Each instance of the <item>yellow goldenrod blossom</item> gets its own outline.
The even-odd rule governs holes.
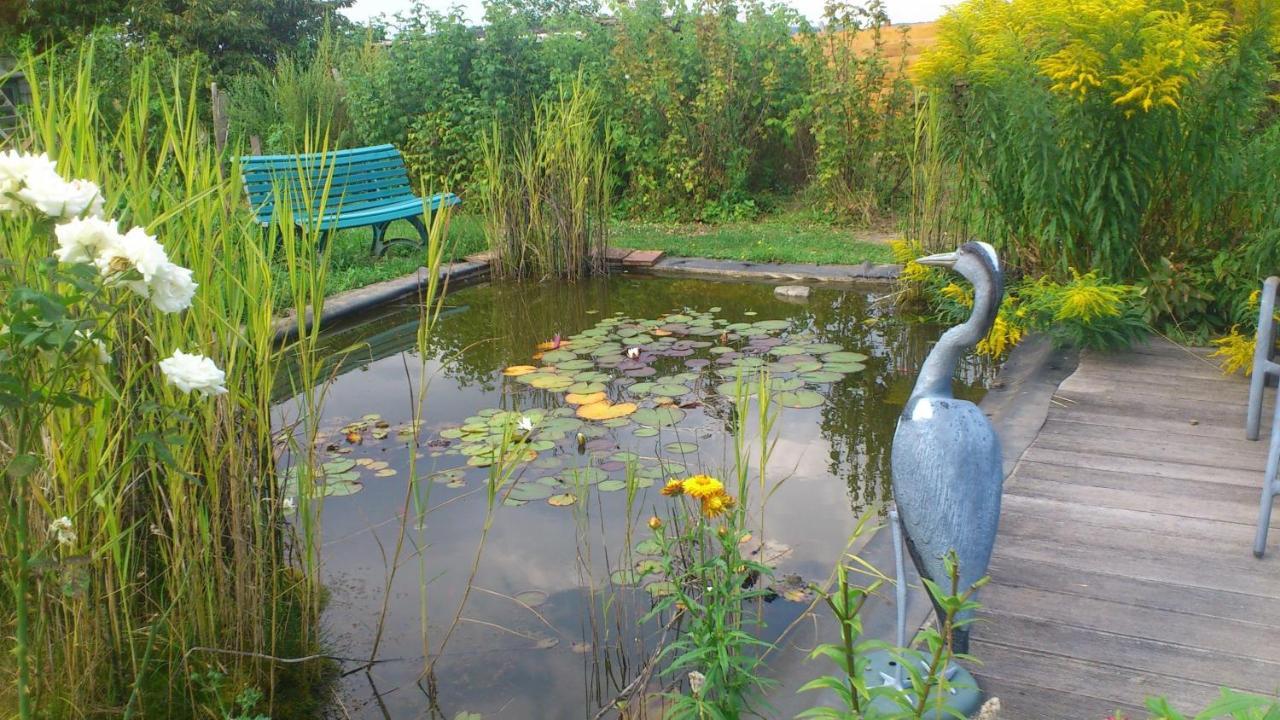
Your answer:
[[[1228,335],[1210,341],[1217,348],[1211,357],[1217,358],[1225,374],[1231,374],[1238,371],[1242,371],[1247,375],[1251,374],[1253,361],[1256,345],[1256,338],[1244,336],[1239,331],[1234,325]]]

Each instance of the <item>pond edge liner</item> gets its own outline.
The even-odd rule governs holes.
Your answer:
[[[781,282],[794,284],[861,283],[869,281],[890,281],[898,279],[902,266],[891,264],[874,264],[868,261],[855,265],[836,264],[826,265],[795,263],[760,263],[692,257],[665,257],[648,266],[628,266],[626,270],[632,272],[645,272],[660,275],[690,275],[718,279],[734,279]]]
[[[1041,334],[1031,334],[1012,349],[979,406],[991,422],[1001,441],[1006,481],[1045,422],[1053,395],[1061,383],[1077,369],[1079,353],[1075,348],[1055,348],[1049,338]],[[813,621],[802,624],[791,637],[783,638],[778,649],[771,653],[769,676],[779,682],[764,697],[780,717],[790,717],[815,706],[840,707],[838,700],[830,691],[796,693],[805,683],[831,671],[821,661],[807,659],[808,652],[819,643],[840,643],[839,626],[824,605],[820,604],[812,611]],[[891,587],[887,586],[863,609],[864,638],[872,637],[893,643],[895,621]],[[851,545],[847,552],[857,555],[885,573],[892,575],[893,561],[892,534],[882,526]],[[908,579],[907,626],[909,637],[932,620],[933,609],[920,585],[914,566],[908,561],[906,568]]]
[[[414,273],[340,293],[325,299],[319,321],[322,330],[335,323],[372,310],[414,294],[420,294],[430,281],[427,268],[421,267]],[[440,268],[438,280],[446,292],[478,283],[488,279],[490,268],[488,262],[457,262],[445,264]],[[290,311],[273,321],[274,341],[281,344],[296,338],[299,330],[296,313]],[[306,309],[305,329],[311,329],[315,322],[311,308]]]

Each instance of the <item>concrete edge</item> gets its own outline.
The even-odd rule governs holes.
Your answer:
[[[896,281],[901,269],[899,265],[878,265],[867,262],[857,265],[822,265],[791,263],[760,263],[692,257],[665,257],[652,265],[645,267],[628,267],[629,271],[643,271],[658,275],[674,275],[704,277],[711,279],[726,279],[763,280],[787,283],[855,283],[871,281]]]
[[[1057,349],[1045,336],[1035,335],[1026,339],[1012,350],[979,407],[987,414],[1001,440],[1006,479],[1043,426],[1054,394],[1061,383],[1075,371],[1080,353],[1073,349]],[[802,635],[783,638],[770,665],[770,676],[779,681],[768,698],[781,717],[789,717],[815,706],[838,707],[837,697],[827,691],[797,694],[798,689],[810,680],[836,670],[821,659],[807,661],[807,654],[817,643],[839,641],[839,626],[824,606],[818,605],[809,615]],[[893,642],[895,623],[891,585],[886,584],[877,597],[869,600],[863,611],[864,636]],[[892,534],[883,526],[852,549],[862,560],[891,576],[893,569]],[[910,561],[906,565],[908,579],[907,628],[920,628],[931,621],[933,611]]]
[[[323,327],[375,309],[381,306],[421,292],[427,285],[429,280],[427,267],[420,267],[415,273],[340,293],[325,300],[318,322]],[[459,262],[446,264],[440,268],[438,280],[449,291],[481,282],[489,277],[489,264],[480,262]],[[296,314],[290,310],[273,322],[275,342],[280,343],[296,338],[300,329]],[[308,307],[303,325],[309,331],[315,323],[312,312]]]

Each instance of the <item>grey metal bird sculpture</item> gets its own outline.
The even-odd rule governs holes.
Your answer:
[[[989,243],[967,242],[956,251],[918,259],[921,264],[954,269],[972,283],[975,292],[972,313],[967,321],[946,331],[928,355],[898,423],[892,450],[892,480],[894,496],[909,552],[920,574],[947,590],[951,583],[943,560],[950,550],[956,554],[960,588],[963,592],[987,573],[999,519],[1003,480],[1001,448],[996,434],[983,412],[971,402],[954,398],[951,381],[960,359],[990,332],[1003,296],[1003,283],[997,255]],[[953,650],[968,653],[969,628],[961,626],[952,632]],[[932,596],[941,627],[946,614]],[[961,621],[971,620],[971,610],[955,618]]]

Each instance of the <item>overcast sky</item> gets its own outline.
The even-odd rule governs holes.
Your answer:
[[[905,23],[935,20],[942,14],[944,6],[953,4],[954,0],[884,0],[890,17],[894,23]],[[355,20],[363,21],[384,14],[390,17],[409,8],[412,0],[356,0],[353,6],[343,11],[348,16]],[[477,23],[483,18],[482,0],[427,0],[425,4],[432,9],[443,10],[455,5],[464,6],[470,20]],[[814,22],[820,19],[824,4],[823,0],[788,0],[789,4],[799,10]]]

